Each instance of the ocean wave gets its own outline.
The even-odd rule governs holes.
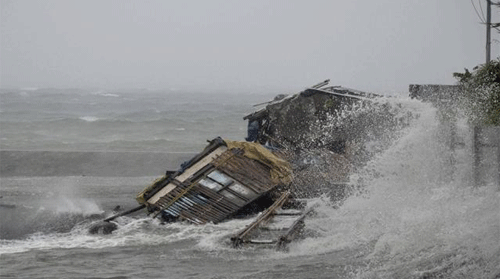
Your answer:
[[[82,116],[84,117],[79,117],[79,119],[80,119],[87,122],[94,122],[99,120],[99,118],[98,117],[90,116]]]
[[[108,93],[107,91],[103,90],[97,90],[99,91],[95,91],[89,94],[94,95],[106,97],[120,97],[120,95],[115,93]]]
[[[490,278],[498,269],[500,251],[498,207],[500,196],[497,185],[492,184],[479,188],[473,187],[465,177],[470,176],[466,168],[459,168],[445,160],[450,155],[444,145],[435,109],[425,104],[414,104],[420,116],[393,143],[389,148],[371,161],[364,168],[351,177],[352,182],[362,188],[339,205],[325,202],[316,209],[317,217],[306,219],[306,228],[317,232],[317,236],[291,245],[290,250],[293,255],[298,256],[320,255],[345,251],[359,250],[359,256],[367,263],[367,267],[357,270],[354,277],[359,278]],[[456,155],[455,160],[467,162],[471,158],[466,154]],[[451,171],[455,171],[456,179],[445,180],[443,176]],[[468,129],[459,125],[458,129]]]
[[[36,87],[35,87],[24,87],[19,89],[22,91],[36,91],[40,89]]]
[[[236,230],[249,223],[252,220],[237,220],[224,223],[220,225],[207,224],[202,226],[184,223],[161,224],[160,220],[147,217],[141,218],[121,217],[112,222],[118,225],[118,229],[110,235],[93,235],[88,232],[89,228],[97,220],[95,217],[84,220],[79,220],[70,231],[66,232],[44,233],[35,233],[29,236],[25,239],[0,239],[0,254],[7,254],[24,252],[32,250],[49,249],[63,249],[82,248],[99,249],[113,247],[124,247],[129,246],[136,247],[155,246],[176,243],[185,243],[189,241],[194,245],[198,244],[203,249],[207,250],[222,249],[230,249],[229,242],[223,242],[231,236]],[[60,215],[61,219],[67,220],[68,215]]]
[[[80,129],[82,137],[85,137],[86,129],[96,129],[97,132],[102,128],[105,134],[107,129],[114,131],[125,131],[121,135],[134,134],[140,131],[143,133],[147,130],[151,132],[145,134],[153,134],[159,131],[179,131],[194,130],[206,131],[212,127],[222,129],[228,125],[246,127],[246,123],[240,119],[239,115],[227,119],[222,116],[199,115],[198,117],[183,117],[183,115],[174,115],[150,117],[146,117],[142,119],[138,117],[104,117],[91,115],[70,117],[57,115],[53,115],[46,119],[33,120],[18,118],[4,118],[1,120],[3,132],[7,134],[11,132],[16,133],[20,133],[19,129],[25,130],[40,131],[44,133],[55,132],[65,135],[64,130],[75,130],[76,134]]]

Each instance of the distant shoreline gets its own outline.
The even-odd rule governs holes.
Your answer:
[[[24,177],[45,176],[88,176],[109,177],[124,176],[122,177],[156,176],[163,175],[167,169],[172,170],[178,169],[181,163],[193,157],[197,153],[193,152],[165,152],[121,151],[49,151],[27,150],[0,150],[0,177],[13,177],[20,176]]]

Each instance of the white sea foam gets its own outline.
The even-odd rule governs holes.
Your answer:
[[[161,224],[157,219],[145,218],[136,219],[125,217],[120,217],[115,221],[119,228],[110,235],[92,235],[88,233],[89,223],[83,223],[74,227],[71,231],[67,233],[35,234],[26,239],[20,240],[0,240],[0,254],[6,254],[23,252],[32,250],[49,249],[58,249],[81,248],[98,249],[114,247],[133,246],[147,246],[164,245],[172,243],[191,240],[198,243],[198,248],[206,251],[230,249],[229,242],[229,236],[234,233],[237,229],[249,223],[251,220],[236,220],[216,225],[212,224],[198,225],[183,223]]]
[[[91,93],[92,95],[96,95],[106,97],[120,97],[120,95],[119,94],[111,93],[106,92],[108,91],[102,90],[98,90],[96,91]]]
[[[23,91],[36,91],[40,88],[34,87],[24,87],[19,90]]]
[[[94,116],[82,116],[84,117],[79,117],[79,119],[87,122],[94,122],[99,120],[99,118]]]
[[[25,91],[21,91],[20,93],[19,91],[19,95],[24,98],[26,98],[30,96],[30,94]]]
[[[62,213],[81,214],[85,216],[95,214],[100,214],[104,213],[104,212],[95,201],[91,199],[81,198],[72,198],[64,196],[61,197],[57,197],[57,203],[53,204],[53,208],[55,213],[61,214]]]
[[[120,97],[120,95],[118,94],[108,93],[104,93],[106,94],[100,94],[101,96],[108,97]]]

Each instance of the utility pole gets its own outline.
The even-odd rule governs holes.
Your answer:
[[[481,156],[480,136],[481,127],[474,125],[472,135],[473,169],[473,181],[476,188],[481,184],[480,174]],[[491,58],[490,59],[491,51],[491,0],[486,0],[487,4],[486,27],[486,64],[490,62]]]
[[[491,0],[486,0],[487,4],[487,13],[486,32],[486,63],[489,63],[490,61],[491,49]]]

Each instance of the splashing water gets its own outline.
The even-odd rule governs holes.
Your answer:
[[[87,219],[103,218],[104,210],[102,210],[95,200],[84,196],[79,188],[78,177],[55,177],[43,178],[40,177],[36,178],[17,178],[2,180],[3,191],[8,194],[8,200],[16,206],[13,209],[3,208],[1,212],[2,217],[0,221],[0,238],[5,239],[22,239],[34,233],[68,232],[77,224]]]
[[[230,221],[215,225],[161,224],[155,219],[124,217],[117,219],[119,229],[111,235],[91,235],[87,233],[88,223],[73,222],[73,227],[68,230],[35,233],[24,239],[0,239],[0,254],[15,258],[12,254],[25,252],[29,256],[38,251],[77,248],[87,248],[95,251],[86,251],[81,254],[96,253],[111,247],[123,247],[109,251],[122,251],[113,265],[135,253],[136,258],[161,258],[161,265],[169,262],[192,262],[195,258],[203,271],[212,270],[212,275],[227,274],[244,276],[249,270],[263,270],[263,278],[279,277],[278,272],[295,272],[295,278],[306,277],[323,276],[327,272],[316,267],[335,267],[340,264],[351,265],[348,277],[363,278],[497,278],[500,274],[500,193],[496,184],[475,188],[470,184],[469,153],[462,150],[455,153],[456,164],[450,164],[450,153],[434,108],[416,101],[397,101],[413,115],[417,115],[390,145],[383,144],[384,151],[379,152],[359,171],[350,177],[353,184],[363,185],[360,192],[345,199],[340,206],[322,198],[310,200],[308,204],[315,204],[316,215],[306,219],[306,238],[291,244],[289,253],[231,249],[229,242],[229,236],[249,223],[250,219]],[[58,200],[58,204],[44,204],[46,212],[53,212],[67,223],[65,214],[83,216],[101,212],[95,203],[82,197],[71,185],[71,181],[63,181],[65,192],[47,198],[51,201]],[[122,188],[111,188],[108,193],[120,192]],[[140,272],[153,272],[154,268],[145,268]],[[337,261],[338,256],[348,258],[345,262]],[[336,269],[330,277],[338,277]],[[231,259],[233,266],[225,269]],[[141,262],[141,267],[150,265]],[[460,129],[468,129],[463,124]]]
[[[359,247],[364,245],[369,247],[364,255],[367,266],[357,273],[358,278],[433,278],[442,276],[448,278],[493,278],[500,275],[500,192],[497,185],[491,185],[475,188],[468,184],[466,179],[460,179],[471,174],[466,168],[455,169],[455,179],[449,180],[443,179],[443,174],[448,172],[453,166],[449,164],[446,147],[443,143],[441,128],[436,117],[436,110],[428,105],[409,100],[405,105],[420,115],[407,129],[405,133],[386,150],[368,163],[366,167],[351,178],[366,185],[362,193],[349,197],[338,210],[324,202],[317,210],[318,217],[307,220],[306,226],[320,235],[316,238],[310,238],[294,246],[293,253],[299,255],[315,253],[319,254]],[[462,160],[467,161],[468,157],[464,154]]]

